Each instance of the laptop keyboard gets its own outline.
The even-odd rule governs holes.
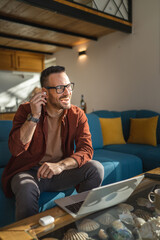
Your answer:
[[[79,210],[84,201],[80,201],[82,202],[79,202],[65,206],[67,209],[74,213],[77,213]]]

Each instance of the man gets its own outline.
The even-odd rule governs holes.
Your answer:
[[[15,115],[13,122],[13,126],[9,138],[9,146],[12,156],[4,171],[2,178],[3,187],[5,194],[9,197],[14,193],[16,201],[16,221],[38,213],[38,200],[41,192],[48,191],[59,191],[74,187],[80,192],[88,190],[100,186],[103,179],[104,172],[103,167],[99,162],[92,160],[93,150],[91,140],[91,136],[86,116],[82,110],[71,104],[71,97],[74,84],[70,82],[64,67],[58,66],[52,66],[43,71],[40,78],[42,90],[35,94],[30,101],[20,106]],[[76,150],[74,153],[74,142],[76,146]]]

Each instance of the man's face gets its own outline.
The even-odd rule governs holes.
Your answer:
[[[72,91],[69,91],[68,88],[65,88],[64,92],[59,94],[56,91],[56,89],[49,89],[47,90],[48,100],[47,104],[52,106],[53,108],[57,110],[64,109],[69,109],[71,106],[71,101]],[[51,87],[55,87],[61,85],[66,85],[70,83],[70,81],[66,73],[64,72],[60,72],[62,73],[53,73],[49,75],[47,83],[47,86]]]

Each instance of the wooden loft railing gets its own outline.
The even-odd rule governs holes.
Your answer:
[[[130,22],[132,22],[132,2],[129,0],[69,0],[67,1],[78,3],[78,4],[86,6],[92,9],[95,9],[103,13],[106,13],[112,16],[118,17],[118,18],[126,20]]]
[[[93,23],[103,26],[129,33],[131,33],[132,29],[132,0],[121,0],[121,4],[116,4],[117,0],[102,0],[108,3],[114,1],[117,6],[116,16],[113,15],[106,12],[103,12],[97,8],[92,8],[86,5],[82,4],[83,1],[73,0],[44,0],[46,1],[41,0],[37,1],[38,0],[19,0],[21,1],[32,4],[39,7],[50,10],[51,11],[55,11],[58,13],[62,14],[82,20]],[[117,13],[120,12],[120,8],[124,1],[127,3],[127,8],[128,20],[126,20],[123,16],[119,16],[118,18]],[[99,1],[101,0],[96,0]]]
[[[132,10],[132,0],[95,0],[93,2],[108,1],[108,7],[106,6],[104,10],[109,9],[110,13],[84,5],[77,2],[78,0],[71,1],[63,0],[4,0],[0,5],[0,48],[13,50],[28,51],[42,54],[51,55],[63,48],[72,49],[75,45],[83,44],[89,41],[96,41],[101,37],[116,31],[120,31],[128,33],[132,33]],[[122,3],[125,1],[125,6],[128,11],[128,18],[120,16],[121,5],[118,3]],[[113,8],[109,4],[110,1],[115,2],[118,7],[116,8],[115,15],[111,13],[110,8]],[[86,0],[81,1],[83,4]],[[127,1],[128,5],[126,5]]]

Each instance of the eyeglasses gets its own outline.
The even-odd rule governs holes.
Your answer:
[[[69,92],[73,90],[74,87],[74,83],[70,83],[66,85],[59,85],[55,87],[50,87],[48,86],[44,88],[49,89],[56,89],[57,94],[61,94],[62,93],[66,90],[64,89],[67,88]]]

